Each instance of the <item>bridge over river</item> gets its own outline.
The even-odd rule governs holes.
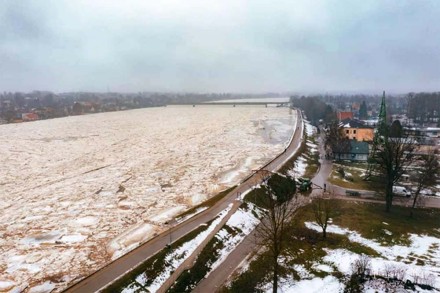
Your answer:
[[[172,103],[165,105],[168,106],[190,106],[194,107],[199,106],[234,106],[232,107],[241,106],[255,106],[253,105],[269,107],[269,105],[279,107],[288,107],[290,106],[290,102],[206,102],[202,103]]]

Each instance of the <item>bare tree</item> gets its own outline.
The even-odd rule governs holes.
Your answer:
[[[355,274],[362,278],[366,276],[370,275],[372,269],[371,260],[367,255],[363,254],[361,254],[358,259],[357,259],[353,262],[351,266],[352,268],[352,274]]]
[[[333,155],[337,154],[340,161],[341,154],[350,152],[350,140],[344,135],[343,130],[335,120],[334,122],[330,123],[326,132],[325,139],[325,147],[328,157],[330,154],[330,150]]]
[[[383,140],[378,151],[375,159],[377,168],[381,176],[384,178],[386,186],[386,193],[385,197],[386,201],[386,210],[388,213],[391,209],[393,198],[393,187],[396,182],[398,182],[402,175],[415,160],[414,151],[416,144],[415,140],[406,136],[402,137],[395,137],[391,138],[387,136],[383,138]]]
[[[367,276],[371,274],[371,260],[367,255],[363,254],[351,264],[352,272],[350,276],[347,280],[344,292],[350,293],[359,292],[363,292],[363,283],[365,283]]]
[[[279,257],[286,248],[285,244],[288,236],[288,230],[290,227],[291,220],[298,208],[300,204],[296,194],[280,194],[272,189],[267,185],[264,191],[263,205],[267,212],[266,217],[264,217],[257,229],[256,239],[258,244],[266,248],[269,252],[271,261],[273,292],[276,293],[278,288],[278,281],[280,270]]]
[[[410,213],[410,217],[413,217],[414,210],[416,206],[420,201],[421,197],[420,196],[420,192],[424,189],[431,186],[435,185],[440,169],[436,153],[432,149],[425,155],[420,155],[421,167],[422,171],[418,171],[415,177],[416,187],[412,207]]]
[[[314,216],[315,220],[320,227],[321,227],[323,234],[323,238],[326,238],[326,232],[328,224],[329,221],[334,211],[330,202],[329,199],[325,199],[322,195],[320,196],[314,200],[312,207],[313,207]]]

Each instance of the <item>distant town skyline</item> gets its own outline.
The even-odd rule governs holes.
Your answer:
[[[439,90],[440,79],[439,32],[440,2],[436,1],[309,1],[232,1],[143,1],[137,0],[115,1],[51,1],[47,0],[4,1],[0,3],[0,29],[2,36],[0,47],[0,91],[20,91],[45,90],[58,93],[76,91],[99,92],[144,92],[245,93],[354,93],[381,94],[382,90],[392,93],[401,93]]]

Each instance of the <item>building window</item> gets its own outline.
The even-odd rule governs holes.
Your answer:
[[[346,133],[347,134],[349,134],[349,130],[347,128]]]
[[[353,130],[353,134],[356,134],[356,130]]]

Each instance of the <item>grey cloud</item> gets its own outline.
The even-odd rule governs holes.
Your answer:
[[[220,1],[207,3],[195,1],[165,1],[161,4],[143,1],[41,1],[5,1],[0,4],[0,32],[2,39],[0,46],[0,90],[20,90],[45,89],[57,91],[84,90],[99,91],[108,88],[120,91],[164,90],[179,91],[252,91],[301,91],[312,92],[345,90],[350,91],[362,90],[377,91],[383,89],[398,91],[436,90],[440,80],[439,33],[440,4],[436,1],[280,1],[276,4],[268,1]]]

